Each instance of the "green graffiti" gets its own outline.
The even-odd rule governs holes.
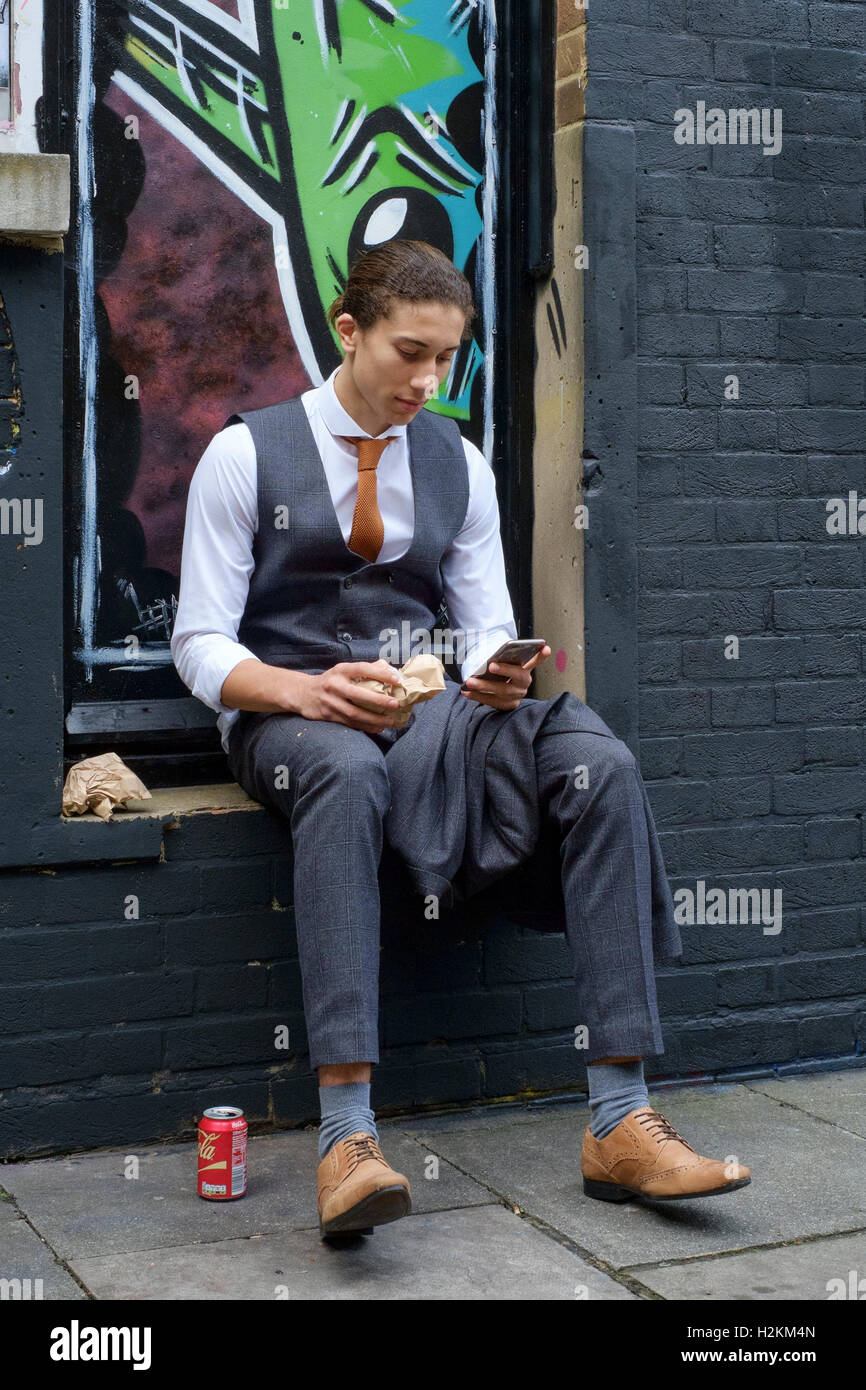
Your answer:
[[[243,11],[255,17],[255,35],[245,34],[241,20],[217,19],[207,0],[124,0],[128,18],[122,68],[172,120],[213,153],[215,170],[228,167],[234,177],[283,217],[291,266],[306,327],[319,359],[332,355],[338,336],[325,322],[326,309],[344,286],[352,259],[365,248],[402,235],[430,240],[466,270],[484,232],[478,197],[485,174],[460,154],[448,121],[468,119],[460,104],[468,87],[480,92],[484,78],[469,50],[468,30],[479,0],[459,0],[450,6],[423,0],[391,4],[378,0],[294,0],[288,8],[277,0],[256,0]],[[430,405],[444,413],[468,419],[473,381],[484,360],[474,339],[455,359],[450,377]],[[474,131],[469,148],[482,148],[480,132]]]

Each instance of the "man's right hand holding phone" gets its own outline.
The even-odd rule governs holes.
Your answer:
[[[495,660],[498,652],[486,663],[485,674],[468,677],[460,691],[467,697],[500,710],[511,710],[517,708],[529,689],[532,670],[551,655],[551,647],[544,643],[525,664],[517,664]]]

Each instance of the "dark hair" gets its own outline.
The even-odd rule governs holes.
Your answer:
[[[462,338],[470,337],[475,310],[469,281],[444,253],[424,241],[398,239],[385,242],[363,254],[352,265],[344,292],[333,302],[327,314],[328,322],[334,327],[338,316],[345,312],[350,313],[362,330],[368,330],[382,318],[388,317],[395,299],[416,302],[438,302],[455,305],[463,311],[465,320]]]

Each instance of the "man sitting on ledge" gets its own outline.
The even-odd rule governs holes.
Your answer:
[[[598,716],[570,692],[549,701],[527,700],[531,668],[551,655],[548,645],[528,664],[490,669],[506,681],[471,676],[506,639],[517,636],[506,584],[493,471],[453,421],[422,408],[445,377],[475,314],[469,282],[445,255],[425,242],[392,240],[360,257],[330,312],[345,358],[323,385],[277,405],[233,417],[207,448],[192,479],[186,518],[180,601],[171,645],[178,672],[193,694],[215,709],[232,772],[249,795],[286,816],[294,850],[294,906],[311,1068],[318,1072],[321,1113],[317,1204],[322,1234],[367,1231],[410,1211],[410,1184],[383,1157],[370,1100],[371,1067],[378,1062],[379,870],[385,830],[422,885],[434,881],[477,890],[532,854],[540,817],[559,834],[566,935],[574,958],[575,1020],[586,1035],[590,1115],[580,1154],[585,1194],[608,1201],[691,1198],[730,1192],[751,1181],[748,1167],[700,1156],[649,1103],[641,1059],[663,1052],[653,961],[677,959],[682,948],[655,826],[636,759]],[[396,683],[399,674],[382,656],[384,632],[432,628],[443,596],[456,629],[486,634],[461,664],[466,690],[452,680],[397,731],[393,698],[352,684],[360,677]],[[460,805],[431,786],[443,768]]]

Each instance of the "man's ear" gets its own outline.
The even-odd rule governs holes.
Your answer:
[[[340,339],[341,344],[346,354],[351,355],[355,351],[358,326],[354,318],[351,314],[344,312],[337,316],[335,323]]]

